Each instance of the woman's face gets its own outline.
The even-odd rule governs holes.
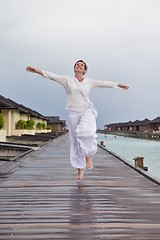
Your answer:
[[[86,66],[84,62],[80,61],[76,62],[76,63],[74,67],[75,74],[77,72],[81,72],[79,73],[85,74],[86,70]]]

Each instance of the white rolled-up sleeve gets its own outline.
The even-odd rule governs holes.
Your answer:
[[[68,78],[67,77],[67,76],[55,74],[55,73],[50,72],[42,70],[43,77],[45,77],[52,80],[57,82],[63,85],[64,86]]]
[[[95,88],[95,87],[110,88],[117,88],[118,86],[118,82],[107,81],[101,80],[97,80],[91,79],[92,83],[92,87]]]

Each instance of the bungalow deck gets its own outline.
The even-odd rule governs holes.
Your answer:
[[[84,179],[78,184],[75,179],[75,170],[70,167],[69,158],[69,145],[68,134],[65,134],[36,150],[29,153],[16,161],[16,167],[11,172],[0,177],[0,240],[49,240],[54,239],[73,240],[98,240],[102,239],[117,240],[160,240],[160,189],[159,185],[145,177],[100,147],[94,159],[94,168],[85,172]]]

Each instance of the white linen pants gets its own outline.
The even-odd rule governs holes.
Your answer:
[[[69,111],[69,119],[68,123],[70,140],[70,162],[73,168],[85,168],[86,166],[86,157],[92,157],[97,151],[97,146],[96,137],[97,137],[96,132],[97,128],[96,125],[96,118],[95,116],[90,109],[85,110],[87,111],[81,112]]]

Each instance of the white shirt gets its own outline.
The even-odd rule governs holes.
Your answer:
[[[81,112],[86,110],[88,106],[88,102],[79,89],[74,79],[74,77],[68,76],[57,75],[57,74],[46,71],[42,71],[44,77],[55,81],[61,84],[65,88],[67,95],[66,109],[73,111]],[[89,97],[89,94],[92,89],[96,87],[116,88],[118,84],[119,83],[108,81],[96,80],[86,77],[81,83],[82,86],[84,91],[85,92],[87,97]]]

